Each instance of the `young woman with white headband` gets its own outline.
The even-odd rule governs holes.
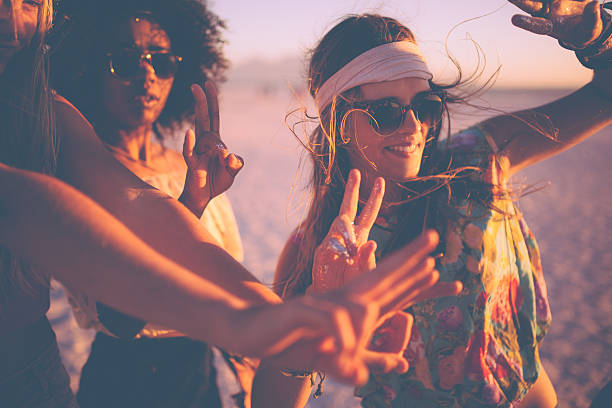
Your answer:
[[[554,407],[557,403],[554,389],[539,359],[539,345],[552,320],[537,245],[516,207],[507,180],[514,172],[572,146],[612,122],[612,64],[610,19],[598,2],[558,0],[548,2],[515,0],[515,4],[532,16],[514,16],[513,24],[533,32],[551,35],[595,68],[593,80],[581,89],[551,104],[486,120],[443,141],[439,139],[443,120],[448,117],[445,104],[462,101],[451,94],[453,87],[435,84],[410,30],[392,18],[369,14],[347,17],[325,35],[311,54],[308,82],[321,121],[306,143],[313,163],[312,197],[308,214],[287,243],[276,270],[277,291],[285,297],[339,287],[375,263],[360,260],[377,244],[377,261],[427,228],[435,228],[441,237],[436,264],[443,281],[460,280],[464,286],[460,294],[416,304],[408,310],[414,317],[411,340],[401,352],[410,364],[407,371],[371,376],[367,385],[356,390],[364,407]],[[254,407],[304,406],[313,382],[306,376],[267,368],[264,361],[255,379]],[[345,184],[351,184],[351,168],[358,168],[363,176],[359,198],[361,202],[371,193],[382,189],[378,177],[386,179],[386,191],[378,218],[374,223],[348,223],[342,208],[337,216]],[[386,325],[373,336],[371,348],[392,350],[394,328]]]
[[[49,307],[49,278],[54,277],[69,287],[135,317],[181,331],[187,335],[243,355],[261,356],[274,355],[281,367],[325,367],[347,381],[364,382],[372,360],[397,361],[395,355],[366,353],[364,345],[380,314],[399,308],[438,279],[431,264],[422,264],[437,242],[436,233],[429,234],[350,287],[302,298],[282,304],[279,298],[220,248],[187,208],[144,183],[113,159],[84,118],[69,102],[52,92],[46,80],[48,49],[44,40],[53,15],[52,0],[0,0],[0,18],[0,200],[0,407],[77,407],[46,313]],[[191,87],[195,98],[197,154],[225,155],[226,150],[213,148],[220,141],[218,131],[218,107],[214,87],[206,85],[204,91],[198,86]],[[220,165],[216,174],[231,174],[232,166]],[[81,189],[81,193],[50,176],[54,175]]]

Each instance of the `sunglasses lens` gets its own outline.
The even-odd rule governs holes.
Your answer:
[[[413,102],[412,107],[413,111],[420,122],[430,127],[436,126],[441,121],[443,112],[443,104],[442,100],[438,95],[432,94],[427,94],[417,101]]]
[[[123,52],[121,53],[116,53],[112,54],[111,63],[110,61],[112,73],[120,78],[132,78],[138,75],[140,68],[140,55],[136,53],[131,53]]]
[[[163,53],[158,53],[156,54],[151,54],[151,62],[157,76],[161,78],[167,78],[171,77],[175,75],[178,69],[178,62],[177,57],[171,54]]]
[[[179,57],[168,53],[152,53],[145,56],[135,52],[118,52],[112,54],[110,62],[111,72],[119,78],[130,79],[137,77],[141,72],[142,68],[142,64],[150,64],[159,78],[168,78],[174,76],[178,69]]]
[[[379,103],[371,104],[368,109],[371,116],[371,122],[372,126],[377,133],[385,135],[395,132],[401,125],[403,121],[402,105],[390,100],[386,100]]]

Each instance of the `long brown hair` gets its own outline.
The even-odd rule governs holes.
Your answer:
[[[318,125],[304,144],[311,158],[313,172],[310,182],[311,194],[308,214],[296,232],[299,251],[296,261],[285,282],[276,282],[283,296],[289,296],[303,292],[311,283],[311,274],[314,252],[328,231],[340,205],[351,165],[346,149],[349,139],[344,133],[350,102],[360,95],[358,86],[338,96],[320,114]],[[308,74],[308,89],[313,99],[323,83],[341,68],[357,56],[374,47],[388,43],[406,40],[416,42],[413,33],[395,19],[374,14],[349,15],[328,32],[311,52]],[[402,205],[400,227],[383,253],[394,249],[416,237],[426,226],[432,226],[437,218],[438,207],[430,203],[430,193],[441,188],[446,188],[450,200],[453,188],[451,181],[464,179],[458,174],[478,171],[472,168],[451,169],[450,160],[438,154],[438,142],[443,124],[439,123],[429,130],[418,177],[409,183],[398,184],[406,192],[404,200],[396,205]],[[460,85],[474,82],[473,74],[463,81],[461,69],[453,59],[458,71],[457,79],[448,85],[441,85],[430,81],[430,87],[442,95],[446,127],[450,134],[450,128],[447,104],[464,102],[471,94],[455,95],[450,92]],[[492,190],[484,187],[485,196]],[[423,223],[413,223],[417,218]]]
[[[29,45],[12,58],[0,78],[0,116],[3,130],[0,139],[0,161],[12,167],[54,175],[56,169],[59,141],[56,133],[53,106],[53,93],[48,84],[48,51],[45,41],[45,35],[51,27],[53,13],[52,0],[43,0],[39,9],[37,30]],[[47,283],[49,279],[39,272],[33,270],[24,262],[5,249],[0,247],[0,298],[12,288],[17,287],[26,290],[31,290],[33,286]]]

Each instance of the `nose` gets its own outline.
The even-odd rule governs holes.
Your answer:
[[[150,60],[150,56],[146,54],[141,56],[140,63],[140,69],[139,74],[140,74],[138,78],[143,80],[146,82],[154,82],[158,79],[154,68]]]
[[[412,134],[420,133],[422,131],[422,127],[420,122],[417,118],[412,109],[408,109],[406,113],[402,124],[399,130],[401,133]]]

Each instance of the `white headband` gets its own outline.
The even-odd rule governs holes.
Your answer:
[[[413,41],[405,40],[403,41],[384,44],[371,49],[359,55],[344,66],[333,75],[320,87],[315,96],[315,104],[319,113],[329,105],[334,97],[351,88],[368,83],[397,80],[396,79],[412,77],[428,80],[434,78],[427,66],[426,62],[417,45]]]

